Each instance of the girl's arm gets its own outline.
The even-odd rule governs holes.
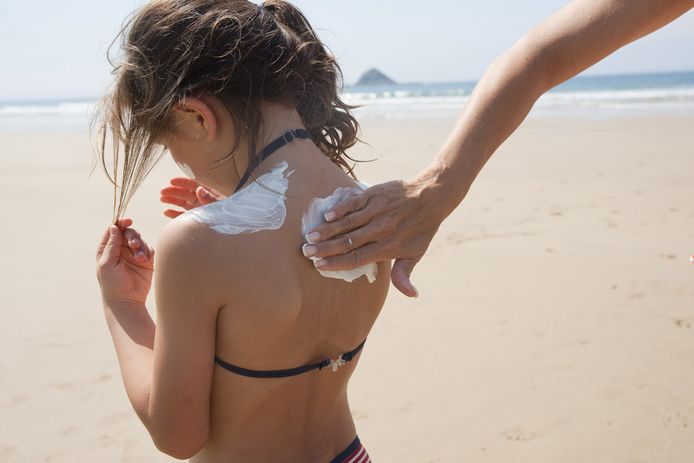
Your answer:
[[[625,45],[664,26],[694,7],[694,0],[575,0],[530,32],[491,65],[477,85],[455,129],[434,161],[413,181],[397,181],[375,186],[363,193],[335,206],[325,217],[330,222],[310,231],[306,238],[313,246],[309,248],[309,255],[323,257],[316,263],[319,268],[329,270],[351,269],[372,262],[396,258],[391,274],[392,283],[407,296],[416,296],[416,290],[410,281],[410,274],[427,249],[440,224],[463,200],[481,169],[496,150],[517,128],[543,93],[574,76]]]
[[[154,254],[134,230],[127,228],[133,222],[125,218],[118,227],[112,226],[103,239],[97,254],[97,275],[101,286],[105,317],[113,340],[127,394],[135,411],[149,432],[158,449],[176,458],[187,459],[196,454],[206,443],[209,431],[209,402],[214,362],[217,305],[212,299],[213,290],[205,287],[206,277],[198,247],[191,244],[196,238],[184,222],[171,222],[165,229],[160,238],[156,262],[157,327],[144,306],[151,285],[154,263]],[[145,257],[136,258],[135,249],[143,250]]]

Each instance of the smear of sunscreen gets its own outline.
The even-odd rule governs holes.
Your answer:
[[[309,204],[308,208],[302,217],[302,234],[305,235],[311,229],[325,222],[324,215],[327,210],[336,204],[346,199],[363,191],[357,188],[340,187],[332,194],[325,198],[314,198]],[[326,277],[344,280],[350,283],[365,274],[370,283],[375,281],[378,271],[377,264],[372,263],[357,268],[353,270],[337,271],[325,271],[317,269],[321,275]],[[315,262],[318,258],[313,257],[310,259]],[[366,187],[365,183],[360,186]]]
[[[176,163],[183,173],[187,176],[192,179],[195,179],[195,176],[192,170],[188,165],[184,163],[180,163],[176,162]]]
[[[288,172],[285,176],[285,171],[288,167],[287,162],[283,161],[267,173],[259,177],[256,182],[250,184],[231,196],[213,203],[190,210],[179,217],[185,220],[193,220],[207,225],[213,230],[221,234],[232,235],[257,232],[263,230],[276,230],[282,227],[286,218],[285,196],[288,186],[288,178],[294,171]]]

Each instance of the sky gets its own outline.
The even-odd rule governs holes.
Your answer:
[[[490,63],[535,25],[568,2],[561,0],[438,0],[434,2],[407,0],[295,0],[324,41],[338,58],[348,84],[355,82],[364,71],[375,66],[399,82],[460,81],[478,79]],[[127,14],[145,2],[141,0],[0,0],[0,101],[78,98],[87,98],[99,96],[110,83],[110,67],[105,57],[107,49]],[[694,70],[694,11],[690,11],[676,22],[625,48],[588,70],[586,74],[613,74]]]

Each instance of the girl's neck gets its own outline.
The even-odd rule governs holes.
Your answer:
[[[306,129],[297,110],[293,108],[273,103],[262,103],[261,108],[262,126],[257,138],[256,149],[256,154],[260,152],[266,146],[290,130],[299,129]],[[225,194],[231,194],[235,189],[239,180],[245,173],[249,165],[249,156],[247,146],[240,146],[236,157],[233,164],[237,175],[235,177],[234,182],[227,185]],[[254,173],[258,175],[267,170],[266,164],[273,165],[273,163],[269,160],[257,166]]]

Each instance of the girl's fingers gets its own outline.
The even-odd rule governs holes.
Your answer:
[[[130,218],[122,218],[118,220],[117,219],[116,224],[119,228],[124,229],[131,226],[133,224],[133,220]]]
[[[111,236],[111,226],[105,230],[105,231],[98,246],[96,255],[97,261],[100,261],[103,254]],[[129,226],[133,223],[132,219],[128,218],[123,218],[116,221],[116,227],[124,228]]]
[[[201,186],[197,188],[195,193],[197,202],[203,205],[209,204],[217,201],[221,199],[216,196],[209,190]]]
[[[179,187],[166,187],[160,191],[161,197],[171,197],[180,199],[185,200],[191,203],[195,203],[196,199],[196,195],[195,190],[191,191],[187,189]]]
[[[199,183],[189,178],[177,177],[170,179],[171,186],[181,187],[186,189],[192,192],[199,186]]]
[[[99,261],[100,265],[105,266],[116,264],[121,254],[122,236],[120,229],[116,225],[111,225],[108,230],[108,238],[100,257]]]
[[[190,202],[174,197],[168,196],[164,196],[160,198],[161,202],[168,204],[170,204],[181,207],[187,210],[193,208],[194,205],[189,203]]]
[[[126,244],[132,249],[135,250],[139,248],[143,245],[140,234],[136,230],[128,228],[123,232],[125,239]]]
[[[168,209],[164,211],[164,215],[169,218],[173,218],[172,219],[176,218],[182,214],[184,212],[171,209]]]
[[[97,248],[97,251],[96,256],[97,262],[100,261],[101,257],[103,254],[106,245],[109,239],[110,235],[110,227],[106,229],[104,234]]]

